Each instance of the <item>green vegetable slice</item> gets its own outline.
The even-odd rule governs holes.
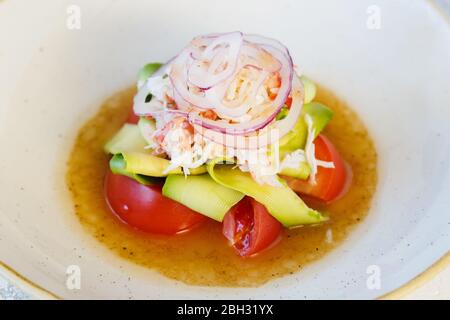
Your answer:
[[[306,76],[302,75],[300,79],[303,84],[304,88],[304,104],[310,103],[315,97],[316,95],[316,87],[314,83],[308,78]],[[281,108],[280,112],[276,115],[276,120],[280,120],[284,119],[287,115],[289,111],[289,109],[286,105]]]
[[[218,183],[228,188],[236,190],[253,198],[264,205],[272,216],[282,223],[286,227],[295,227],[301,225],[320,223],[327,220],[322,214],[308,207],[296,193],[288,187],[282,179],[278,179],[283,186],[277,187],[266,184],[260,185],[253,179],[249,173],[243,172],[239,169],[232,166],[234,165],[215,165],[224,160],[219,158],[209,162],[207,165],[208,174]]]
[[[124,170],[129,173],[139,174],[147,176],[156,177],[165,177],[171,174],[184,174],[181,167],[176,168],[167,173],[164,172],[170,166],[170,161],[166,159],[155,156],[150,154],[135,152],[130,152],[128,153],[123,153],[121,154],[124,160],[125,164]],[[206,166],[201,166],[190,170],[189,174],[196,175],[206,173]]]
[[[138,82],[142,83],[146,81],[151,75],[159,69],[162,65],[161,63],[148,63],[142,68],[140,70],[138,74]]]
[[[110,160],[109,165],[111,170],[114,174],[118,174],[127,176],[133,179],[142,184],[147,185],[153,185],[160,184],[164,181],[163,180],[159,178],[147,176],[139,174],[129,172],[125,169],[126,165],[125,161],[122,155],[120,154],[115,154]]]
[[[317,89],[313,81],[311,80],[307,77],[303,75],[300,78],[304,88],[304,104],[310,103],[315,98]]]
[[[311,102],[304,105],[302,111],[303,115],[308,115],[311,117],[315,134],[314,139],[324,129],[331,120],[333,116],[333,111],[326,106],[318,102]]]
[[[216,182],[207,174],[193,176],[169,175],[167,178],[162,190],[163,195],[172,199],[204,215],[221,222],[228,211],[245,196],[241,192],[228,188]]]
[[[125,123],[122,127],[104,146],[104,151],[107,153],[114,154],[126,152],[144,152],[144,148],[147,144],[144,138],[143,138],[137,125]]]
[[[169,174],[182,174],[181,168],[177,168],[173,170],[168,173],[163,173],[170,166],[170,161],[166,159],[147,154],[134,152],[128,153],[123,153],[125,164],[125,171],[135,173],[156,177],[163,177]]]
[[[321,132],[332,119],[333,113],[331,109],[320,103],[316,102],[311,102],[304,105],[302,109],[302,113],[294,127],[290,132],[280,139],[279,146],[280,144],[280,157],[284,158],[285,155],[298,149],[304,149],[307,136],[308,128],[304,118],[306,114],[311,117],[315,134],[314,139]]]
[[[153,144],[152,137],[152,135],[156,129],[156,125],[154,120],[148,119],[144,117],[140,117],[140,118],[137,125],[144,140],[149,144]]]
[[[289,111],[289,109],[286,105],[284,106],[283,106],[278,114],[277,113],[276,120],[280,120],[284,119],[287,115]]]
[[[298,179],[306,180],[309,176],[311,172],[311,169],[307,162],[300,162],[299,167],[297,168],[283,168],[278,174],[283,175],[297,178]]]

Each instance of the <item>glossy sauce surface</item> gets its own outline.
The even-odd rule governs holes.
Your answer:
[[[190,284],[209,286],[258,286],[274,278],[300,271],[307,264],[318,259],[341,243],[356,224],[366,216],[377,184],[377,155],[372,141],[365,127],[356,114],[343,102],[326,89],[319,88],[315,101],[321,102],[334,110],[334,116],[324,133],[335,145],[343,157],[351,167],[353,172],[353,181],[346,196],[331,205],[322,206],[312,203],[310,205],[327,213],[330,217],[329,221],[319,226],[299,228],[285,231],[283,238],[276,246],[254,258],[246,259],[241,258],[230,248],[221,232],[221,224],[211,221],[190,232],[175,236],[163,236],[144,234],[136,231],[123,224],[111,213],[104,199],[103,182],[109,158],[102,150],[103,145],[123,124],[131,107],[135,89],[131,88],[114,95],[105,101],[96,115],[83,126],[80,130],[68,162],[67,183],[72,194],[76,213],[87,231],[119,255],[136,263],[156,270],[168,277]]]

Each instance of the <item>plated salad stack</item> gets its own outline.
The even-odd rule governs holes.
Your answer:
[[[270,247],[282,238],[283,229],[323,223],[329,218],[306,204],[301,197],[313,198],[326,204],[341,197],[349,183],[350,174],[346,165],[333,144],[321,133],[332,118],[332,111],[324,105],[314,101],[316,90],[314,83],[296,72],[288,49],[278,41],[260,36],[232,32],[221,34],[212,34],[196,37],[176,56],[164,64],[148,63],[139,73],[137,92],[129,119],[117,133],[105,146],[105,151],[111,155],[110,168],[105,181],[105,191],[107,202],[114,213],[130,226],[145,232],[171,235],[189,231],[211,219],[223,224],[223,233],[238,254],[244,257],[253,256]]]

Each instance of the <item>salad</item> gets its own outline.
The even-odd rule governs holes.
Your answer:
[[[350,170],[334,146],[322,132],[332,118],[333,112],[327,106],[315,101],[316,85],[297,71],[287,48],[278,41],[261,36],[231,32],[220,34],[210,34],[196,37],[177,55],[165,63],[149,63],[140,70],[132,109],[126,123],[105,145],[104,149],[111,157],[105,183],[105,197],[111,211],[127,224],[143,232],[171,235],[192,231],[210,218],[222,224],[223,235],[241,257],[253,257],[282,240],[283,229],[325,223],[329,218],[325,214],[307,205],[304,201],[327,204],[341,197],[346,191],[351,179]]]

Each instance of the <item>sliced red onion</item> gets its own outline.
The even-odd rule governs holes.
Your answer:
[[[216,106],[214,109],[218,115],[222,118],[231,118],[231,119],[243,116],[249,111],[252,106],[256,106],[256,100],[257,94],[260,89],[268,77],[269,73],[265,71],[261,70],[257,79],[250,84],[250,88],[247,89],[247,94],[243,94],[240,90],[238,98],[230,102],[225,102],[212,93],[212,91],[208,91],[204,94],[211,102],[212,105]],[[224,97],[229,86],[227,82],[224,92],[219,95]]]
[[[171,81],[173,91],[172,93],[172,97],[174,100],[178,108],[179,109],[185,111],[189,111],[192,109],[192,105],[182,98],[178,91],[175,87]]]
[[[168,64],[167,68],[172,89],[171,94],[177,106],[179,115],[186,116],[195,129],[207,138],[223,145],[247,149],[252,145],[270,145],[276,137],[269,137],[272,129],[278,129],[281,137],[292,128],[300,112],[303,101],[303,87],[293,74],[293,64],[288,49],[276,40],[254,35],[244,35],[239,32],[224,34],[215,34],[194,38],[188,46]],[[135,99],[135,112],[142,115],[169,111],[166,106],[156,102],[144,103],[148,93],[148,89],[137,92]],[[277,90],[277,97],[272,102],[267,98],[262,102],[256,100],[261,88],[269,76],[275,74],[280,77],[281,85]],[[229,101],[226,96],[242,69],[252,69],[248,87],[240,85],[237,93]],[[291,92],[293,99],[292,107],[286,118],[280,121],[273,121]],[[216,120],[206,119],[201,116],[201,110],[211,109],[222,119]],[[293,77],[296,84],[292,90]],[[241,119],[248,116],[250,120]]]
[[[193,61],[188,70],[188,81],[195,86],[202,88],[209,88],[217,84],[230,77],[235,72],[242,43],[243,35],[239,32],[233,32],[213,39],[200,55],[199,59]],[[216,74],[217,69],[220,65],[224,65],[224,69]],[[209,64],[205,63],[205,60],[211,60]],[[215,50],[218,46],[220,50]]]
[[[199,48],[204,47],[205,52],[209,48],[216,48],[215,44],[219,44],[225,42],[221,38],[237,36],[237,33],[220,36],[216,35],[206,38],[196,38],[191,42],[195,44],[194,48],[188,47],[175,59],[170,76],[172,84],[177,92],[177,97],[182,99],[193,107],[201,110],[212,109],[222,118],[238,118],[246,114],[249,108],[248,99],[246,99],[248,105],[237,108],[223,101],[227,89],[231,82],[231,77],[236,75],[239,70],[250,65],[258,69],[273,72],[280,70],[283,65],[289,65],[290,69],[292,64],[285,48],[277,55],[282,57],[283,62],[268,51],[276,51],[278,48],[268,47],[268,49],[247,42],[240,50],[240,58],[244,57],[233,74],[227,77],[224,76],[221,82],[211,87],[211,75],[207,74],[203,75],[203,79],[207,79],[208,83],[203,83],[201,87],[190,86],[192,81],[189,81],[191,64],[196,63],[196,59],[200,59],[201,51]],[[184,107],[181,107],[186,109],[186,105],[179,98],[175,101]],[[211,55],[209,50],[206,55]]]
[[[205,105],[204,97],[203,97],[198,94],[194,94],[189,87],[188,80],[188,70],[187,66],[191,61],[192,59],[190,55],[191,53],[189,48],[186,48],[179,54],[172,64],[171,73],[169,74],[169,78],[173,87],[173,91],[177,93],[177,97],[182,99],[186,102],[190,104],[194,107],[201,109],[212,108]],[[175,100],[178,104],[180,101]],[[200,90],[198,87],[197,89],[199,92]]]
[[[195,114],[190,115],[190,119],[191,123],[201,126],[205,128],[230,135],[245,135],[263,128],[274,119],[281,109],[285,102],[291,90],[291,83],[293,76],[293,67],[291,59],[281,51],[271,46],[264,46],[264,48],[278,60],[281,62],[281,68],[279,72],[281,83],[277,96],[271,105],[271,107],[258,117],[250,121],[231,125],[228,123],[219,122],[203,118]],[[214,110],[218,110],[217,106]]]
[[[295,125],[300,115],[303,104],[304,94],[304,89],[302,84],[298,77],[294,75],[293,80],[293,87],[291,92],[292,100],[291,107],[286,117],[281,120],[272,122],[271,124],[263,129],[256,131],[249,135],[235,135],[226,133],[222,133],[214,130],[208,129],[198,124],[194,124],[194,130],[205,138],[209,140],[224,146],[235,149],[258,149],[272,144],[286,135]]]
[[[167,109],[164,111],[175,115],[176,115],[187,118],[188,116],[188,112],[177,109]]]
[[[243,49],[242,50],[242,54],[245,55],[245,61],[246,65],[251,65],[258,69],[265,70],[269,72],[275,72],[279,71],[281,67],[281,63],[279,60],[275,59],[265,50],[260,46],[256,46],[248,41],[244,41]]]
[[[285,53],[290,58],[289,50],[279,41],[275,39],[266,37],[260,35],[252,34],[245,34],[244,37],[244,41],[255,45],[268,45],[277,49]]]

